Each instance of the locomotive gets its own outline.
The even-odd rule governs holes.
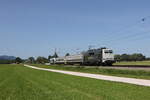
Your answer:
[[[67,56],[55,58],[51,58],[50,61],[51,64],[73,64],[88,65],[107,65],[111,66],[115,61],[114,62],[114,57],[113,50],[109,49],[104,47],[105,48],[92,49],[86,50],[88,51],[83,52],[80,54],[78,54]]]

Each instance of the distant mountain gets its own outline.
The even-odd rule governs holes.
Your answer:
[[[0,60],[15,60],[17,58],[13,56],[2,55],[1,57],[0,55]]]

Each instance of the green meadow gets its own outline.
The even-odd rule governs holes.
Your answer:
[[[25,67],[22,65],[0,65],[0,100],[150,100],[150,94],[149,96],[150,91],[150,87],[139,86],[135,85],[107,81],[81,77],[62,74],[58,73],[43,71],[33,69]]]
[[[117,62],[113,64],[115,65],[139,65],[150,66],[150,61],[121,61],[123,62]]]

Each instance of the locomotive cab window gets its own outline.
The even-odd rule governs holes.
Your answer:
[[[106,50],[105,53],[113,53],[113,51],[111,50]]]

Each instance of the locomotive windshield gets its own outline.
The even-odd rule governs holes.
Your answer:
[[[113,53],[113,51],[111,50],[105,50],[105,53]]]

